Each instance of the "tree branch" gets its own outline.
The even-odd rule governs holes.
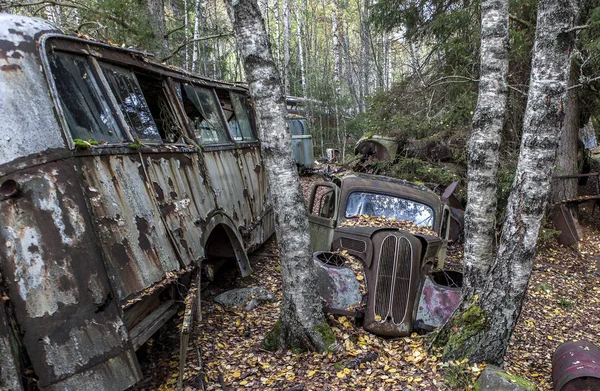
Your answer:
[[[508,88],[509,88],[525,96],[527,96],[527,92],[526,94],[525,92],[520,90],[513,86],[509,85],[508,84]]]
[[[567,91],[572,89],[584,87],[584,86],[588,85],[593,82],[600,80],[600,77],[597,77],[589,79],[585,78],[584,78],[583,82],[579,84],[571,86],[567,88]]]
[[[103,16],[129,30],[132,28],[127,23],[120,19],[108,13],[102,9],[94,9],[89,7],[84,4],[78,2],[72,1],[68,2],[64,1],[50,0],[40,0],[42,1],[30,2],[0,1],[0,7],[26,7],[38,5],[47,6],[60,6],[70,8],[80,8]]]
[[[581,30],[590,28],[590,25],[582,25],[580,26],[575,26],[571,28],[567,29],[561,29],[562,34],[563,33],[567,33]]]
[[[514,21],[518,22],[523,25],[531,29],[535,30],[535,26],[534,26],[529,22],[518,17],[512,14],[509,14],[509,18]]]
[[[170,59],[177,54],[177,53],[188,45],[197,42],[215,38],[228,37],[232,35],[231,31],[225,33],[217,34],[198,38],[190,40],[187,41],[181,44],[172,52],[167,56],[161,59],[160,62],[164,62]]]
[[[475,82],[479,82],[479,80],[463,76],[453,75],[449,76],[442,77],[432,82],[425,86],[426,89],[429,88],[442,84],[451,83]]]
[[[168,31],[165,35],[167,37],[168,37],[174,33],[185,28],[186,27],[185,24]]]

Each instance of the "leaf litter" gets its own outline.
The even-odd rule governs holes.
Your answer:
[[[328,321],[336,337],[337,344],[326,353],[280,351],[269,352],[262,349],[263,338],[278,318],[281,295],[279,262],[275,240],[271,239],[251,257],[253,275],[248,278],[214,282],[202,289],[202,321],[197,325],[191,340],[184,377],[184,391],[199,390],[204,382],[206,390],[301,390],[330,391],[353,389],[369,391],[416,390],[469,390],[485,365],[472,364],[466,360],[443,363],[439,352],[428,353],[428,337],[414,333],[410,337],[387,339],[370,334],[348,317],[328,315]],[[597,227],[584,227],[582,240],[576,247],[560,246],[553,240],[540,242],[522,312],[505,357],[505,370],[530,380],[541,390],[552,390],[551,357],[558,345],[565,341],[586,339],[600,346],[600,232]],[[166,332],[140,349],[147,356],[143,365],[144,381],[134,388],[140,390],[175,390],[178,373],[178,332]],[[219,306],[212,301],[216,295],[229,289],[260,285],[276,296],[277,301],[247,311]],[[462,246],[454,244],[449,247],[446,267],[456,270],[462,269]],[[173,325],[181,324],[182,313],[169,324],[177,331]],[[348,265],[356,270],[355,261]]]

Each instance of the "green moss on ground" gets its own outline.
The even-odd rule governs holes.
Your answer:
[[[277,320],[273,327],[265,336],[262,346],[264,350],[271,351],[275,351],[279,348],[281,333],[281,329],[280,322],[281,321]]]
[[[325,345],[326,349],[333,345],[336,341],[335,336],[329,325],[325,322],[314,327],[314,331],[318,333],[321,337]]]
[[[499,372],[498,374],[503,377],[507,379],[511,382],[519,385],[519,386],[533,390],[536,390],[536,385],[529,381],[521,377],[505,372]]]

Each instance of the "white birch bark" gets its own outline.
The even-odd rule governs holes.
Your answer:
[[[285,96],[290,94],[290,29],[290,4],[288,0],[282,0],[283,6],[283,50],[284,60],[283,67],[284,91]]]
[[[186,43],[188,42],[189,30],[188,6],[188,4],[187,0],[184,0],[183,6],[184,10],[184,39]],[[189,69],[189,45],[186,45],[184,49],[184,69],[187,70]]]
[[[300,69],[301,81],[302,96],[305,97],[306,95],[306,81],[304,61],[304,55],[302,35],[302,25],[298,10],[296,7],[295,12],[295,17],[297,26],[297,30],[298,52],[299,65]]]
[[[276,216],[275,227],[281,264],[282,282],[282,297],[279,324],[279,341],[282,346],[320,351],[326,348],[331,341],[324,337],[329,329],[324,317],[316,287],[316,275],[309,243],[308,221],[298,175],[291,148],[291,136],[286,118],[286,109],[281,80],[274,63],[263,21],[256,0],[227,0],[226,2],[238,47],[242,55],[244,67],[251,94],[254,100],[256,116],[261,140],[261,147]]]
[[[195,0],[195,18],[194,23],[193,38],[195,41],[193,45],[191,70],[195,74],[198,64],[199,56],[199,47],[200,43],[196,41],[200,36],[201,2],[200,0]]]
[[[481,25],[480,76],[478,100],[473,119],[473,129],[468,144],[468,175],[467,205],[465,216],[464,286],[467,291],[482,286],[495,255],[495,238],[497,203],[497,178],[501,133],[505,117],[507,97],[507,80],[509,60],[508,53],[508,0],[483,0],[482,5]]]
[[[334,66],[334,83],[336,91],[339,93],[340,77],[342,69],[341,64],[340,47],[338,26],[337,5],[338,4],[334,4],[335,9],[331,14],[331,22],[332,26],[331,31],[333,48]]]
[[[575,32],[564,32],[576,22],[578,15],[578,6],[573,0],[543,0],[538,3],[537,25],[533,54],[528,100],[523,125],[523,131],[519,159],[496,257],[485,277],[471,278],[472,300],[463,302],[462,311],[467,304],[471,309],[480,308],[480,327],[468,329],[468,325],[455,323],[461,314],[456,314],[443,330],[450,331],[445,353],[446,358],[468,357],[475,362],[486,362],[498,365],[502,364],[509,341],[519,316],[534,260],[538,235],[548,199],[564,112],[568,75],[570,63],[569,56]],[[469,252],[479,251],[485,256],[489,255],[488,245],[470,244]],[[477,260],[471,260],[470,274],[480,273],[488,267],[485,263],[481,269]],[[478,146],[472,141],[469,149],[487,148],[486,142]],[[456,330],[448,330],[448,325],[453,323],[459,326]],[[474,228],[473,212],[471,210],[470,229]],[[466,241],[473,240],[474,235],[472,231]],[[472,153],[470,160],[480,154]]]

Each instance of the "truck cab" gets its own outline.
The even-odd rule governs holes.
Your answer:
[[[387,177],[361,174],[353,174],[327,182],[319,182],[314,185],[309,202],[309,219],[312,251],[344,250],[361,261],[366,277],[368,294],[364,325],[367,330],[383,336],[402,336],[412,333],[422,287],[428,272],[443,268],[450,231],[451,214],[450,209],[434,192],[422,186]]]

